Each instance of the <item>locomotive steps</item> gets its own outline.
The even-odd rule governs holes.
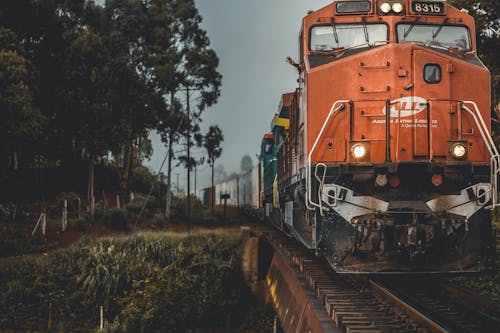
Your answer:
[[[242,227],[243,253],[243,270],[246,281],[269,302],[273,303],[285,333],[347,332],[345,333],[409,332],[492,332],[500,327],[500,307],[486,298],[478,296],[468,291],[458,289],[434,276],[414,276],[402,275],[386,276],[350,275],[336,274],[327,263],[293,240],[282,236],[272,229],[262,226]]]

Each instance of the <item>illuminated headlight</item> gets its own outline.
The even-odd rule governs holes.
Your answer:
[[[392,10],[396,13],[398,14],[402,12],[404,8],[402,3],[397,2],[392,5]]]
[[[453,145],[451,151],[452,156],[457,159],[461,159],[464,158],[467,152],[467,150],[464,144],[460,143],[457,143]]]
[[[380,10],[384,13],[386,14],[390,12],[392,7],[391,6],[389,3],[385,2],[380,4]]]
[[[356,144],[354,145],[353,145],[351,150],[352,152],[353,157],[357,159],[361,159],[365,157],[367,152],[366,147],[362,144]]]

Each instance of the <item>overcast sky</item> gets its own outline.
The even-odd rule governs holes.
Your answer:
[[[220,58],[219,71],[223,74],[222,92],[219,102],[204,113],[204,128],[214,125],[220,126],[224,134],[223,153],[221,158],[215,163],[223,165],[228,174],[239,171],[242,156],[249,154],[257,164],[256,154],[259,154],[260,141],[263,135],[270,130],[270,123],[277,110],[281,93],[292,91],[296,88],[297,71],[284,61],[287,56],[298,59],[298,36],[301,20],[309,9],[316,10],[332,1],[324,0],[195,0],[203,19],[202,27],[207,31],[212,46]],[[152,169],[157,171],[166,152],[158,139],[154,139],[155,154],[148,164]],[[210,185],[210,169],[204,164],[198,173],[198,189]],[[175,173],[180,173],[180,186],[185,188],[185,170],[174,170],[173,181],[177,181]],[[199,149],[194,148],[200,157],[203,152]]]
[[[254,165],[258,163],[256,156],[259,152],[261,137],[270,130],[270,123],[277,110],[281,94],[292,91],[296,88],[297,71],[284,61],[288,55],[297,61],[298,55],[298,35],[302,18],[310,10],[316,10],[328,4],[330,0],[195,0],[203,21],[202,26],[207,32],[212,45],[220,59],[219,70],[223,76],[221,97],[216,105],[205,111],[202,126],[205,130],[212,125],[218,125],[223,131],[224,139],[222,156],[216,163],[224,166],[227,173],[239,172],[241,159],[246,153],[254,159]],[[165,148],[157,136],[152,134],[154,153],[151,161],[145,163],[157,173],[165,156]],[[200,167],[198,174],[198,189],[210,186],[210,169],[206,164]],[[186,188],[186,170],[178,168],[173,171],[173,183],[177,182],[177,172],[180,178],[180,188]],[[202,149],[194,148],[194,156],[201,156],[205,153]],[[103,4],[104,0],[95,0]],[[161,172],[167,172],[165,166]]]

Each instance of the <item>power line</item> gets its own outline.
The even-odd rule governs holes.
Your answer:
[[[165,156],[159,169],[158,168],[157,176],[151,187],[149,192],[138,216],[136,220],[135,225],[139,225],[138,224],[142,216],[151,196],[153,191],[161,176],[161,171],[170,153],[168,148],[167,148]],[[176,132],[178,132],[184,120],[184,113],[182,113],[182,117],[176,130]],[[172,183],[170,179],[169,180],[170,184]],[[170,188],[168,188],[168,191],[170,191]],[[168,192],[167,195],[168,197]]]

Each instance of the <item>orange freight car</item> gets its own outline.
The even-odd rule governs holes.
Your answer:
[[[299,240],[322,255],[340,272],[445,272],[483,271],[491,268],[495,249],[491,226],[491,209],[498,206],[497,177],[499,170],[499,154],[490,134],[490,74],[476,54],[475,28],[473,17],[441,0],[338,0],[303,18],[300,34],[300,58],[298,63],[288,59],[299,71],[299,88],[293,93],[287,95],[289,126],[283,142],[276,142],[278,168],[274,212],[268,216],[280,219],[275,224],[287,229]]]

